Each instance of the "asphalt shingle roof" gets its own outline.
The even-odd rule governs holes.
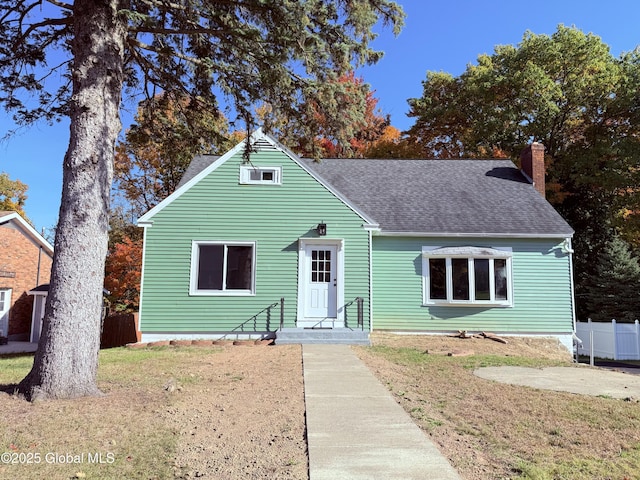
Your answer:
[[[380,225],[383,232],[465,235],[474,234],[571,236],[574,231],[546,200],[540,195],[510,160],[383,160],[361,159],[325,159],[318,162],[303,160],[304,164]]]
[[[176,188],[180,188],[186,183],[206,168],[212,163],[219,158],[219,156],[213,155],[200,155],[193,158]]]
[[[378,224],[383,232],[414,233],[441,235],[480,235],[570,236],[574,231],[548,202],[536,191],[532,185],[510,160],[409,160],[387,159],[324,159],[318,162],[302,158],[303,164],[350,203]],[[220,157],[204,154],[194,158],[180,183],[180,187]]]

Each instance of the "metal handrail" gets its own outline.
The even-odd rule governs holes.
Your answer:
[[[281,297],[280,302],[280,328],[281,332],[284,327],[284,304],[285,300],[284,297]]]
[[[364,330],[364,298],[359,296],[345,304],[345,312],[347,311],[347,308],[355,303],[356,307],[357,328]],[[347,320],[346,312],[345,315],[345,327],[348,327]]]
[[[251,323],[253,323],[253,331],[256,331],[258,319],[260,315],[266,312],[267,316],[266,324],[268,329],[270,322],[272,309],[280,304],[280,330],[282,327],[284,320],[283,309],[284,311],[284,298],[280,298],[280,302],[275,302],[268,306],[264,308],[260,311],[254,315],[231,330],[232,332],[241,331],[252,331],[250,330],[245,330],[245,327]]]
[[[364,299],[361,297],[356,297],[357,311],[357,324],[363,331],[364,329],[363,308]]]

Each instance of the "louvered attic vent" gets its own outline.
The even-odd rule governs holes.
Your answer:
[[[262,151],[277,151],[279,150],[276,146],[264,139],[260,139],[253,143],[252,145],[252,149],[259,152]]]

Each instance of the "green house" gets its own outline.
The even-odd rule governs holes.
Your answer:
[[[250,137],[252,152],[248,161],[243,157],[244,141],[222,156],[195,157],[176,191],[138,220],[145,232],[141,291],[140,324],[143,340],[219,338],[276,338],[276,343],[308,341],[368,342],[368,332],[375,330],[409,333],[491,332],[498,334],[556,336],[570,349],[574,323],[571,237],[574,232],[544,198],[543,146],[535,143],[524,152],[522,172],[509,160],[395,160],[327,159],[317,162],[300,158],[259,130]]]

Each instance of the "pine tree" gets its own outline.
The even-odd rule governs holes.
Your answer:
[[[640,263],[624,240],[616,236],[606,244],[600,260],[595,269],[596,274],[587,281],[584,301],[591,319],[597,321],[609,321],[613,319],[623,322],[631,322],[640,317]]]

